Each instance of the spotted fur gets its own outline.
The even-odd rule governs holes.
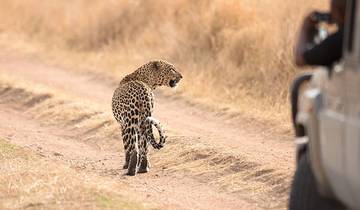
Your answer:
[[[164,86],[175,87],[182,77],[182,75],[177,71],[173,65],[165,61],[152,61],[142,66],[132,73],[124,77],[115,91],[112,100],[112,109],[115,119],[121,124],[122,135],[125,153],[125,163],[123,168],[128,170],[127,175],[136,175],[136,173],[144,173],[149,171],[150,164],[148,157],[148,142],[156,149],[159,149],[163,147],[166,138],[160,124],[152,115],[154,107],[154,97],[153,90],[160,86]],[[158,144],[154,137],[152,129],[152,124],[158,129],[160,136],[160,140]]]

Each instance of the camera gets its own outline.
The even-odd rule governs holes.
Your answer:
[[[315,13],[314,11],[310,17],[316,24],[313,33],[312,31],[312,35],[313,37],[309,44],[308,42],[309,47],[311,47],[322,42],[328,35],[328,31],[326,25],[334,23],[333,22],[331,16],[331,14],[329,13],[318,12],[316,11]]]
[[[332,23],[331,13],[330,15],[330,13],[314,12],[311,18],[313,19],[313,21],[320,23],[320,22],[331,23]]]

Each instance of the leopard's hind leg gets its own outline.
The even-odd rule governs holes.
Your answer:
[[[145,173],[149,172],[150,168],[150,164],[148,156],[148,137],[149,135],[153,135],[152,132],[151,124],[147,121],[145,121],[141,124],[140,128],[141,132],[140,142],[139,147],[140,145],[140,157],[139,168],[138,173]]]
[[[128,129],[122,129],[122,136],[124,149],[125,155],[125,162],[123,166],[123,169],[128,169],[130,158],[130,149],[129,151],[130,143],[130,128]]]
[[[126,150],[126,155],[128,159],[128,168],[127,175],[133,176],[136,175],[137,172],[140,159],[139,142],[139,129],[135,127],[131,127],[130,129],[130,133],[129,144]]]

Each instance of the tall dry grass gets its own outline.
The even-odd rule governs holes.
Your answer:
[[[20,48],[31,43],[32,47],[41,49],[47,54],[51,54],[65,62],[79,63],[83,66],[110,71],[122,76],[150,59],[161,58],[168,60],[179,66],[185,78],[180,90],[186,95],[220,107],[232,108],[237,111],[266,119],[285,119],[287,112],[287,99],[289,82],[297,70],[292,63],[292,47],[297,29],[303,15],[313,8],[324,8],[327,0],[316,1],[308,0],[301,1],[287,0],[176,0],[74,0],[70,1],[48,0],[0,0],[0,34],[2,45],[16,45]]]

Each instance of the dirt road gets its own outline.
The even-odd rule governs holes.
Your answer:
[[[112,94],[120,78],[111,78],[88,71],[74,71],[44,64],[30,57],[18,56],[8,53],[0,53],[0,119],[4,119],[0,126],[0,136],[15,144],[28,147],[50,159],[60,159],[77,169],[112,177],[129,186],[144,199],[151,200],[161,208],[178,209],[280,209],[286,208],[287,196],[294,162],[293,145],[288,135],[281,135],[271,126],[238,116],[232,116],[206,109],[198,105],[187,102],[177,95],[171,96],[160,91],[155,92],[156,102],[154,116],[159,119],[166,128],[169,138],[165,149],[151,152],[152,167],[150,173],[131,177],[124,176],[121,167],[123,162],[122,145],[118,126],[111,116],[110,105]]]

